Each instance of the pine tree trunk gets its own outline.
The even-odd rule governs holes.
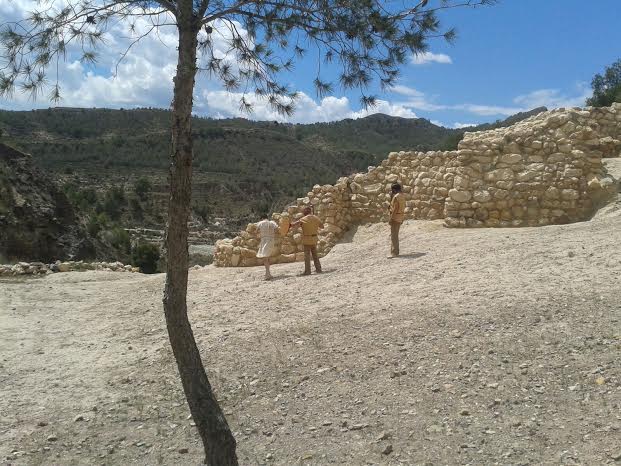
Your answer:
[[[192,100],[196,71],[196,59],[198,27],[192,13],[192,0],[179,0],[177,18],[179,33],[178,63],[174,86],[172,137],[172,161],[169,174],[170,192],[168,219],[165,241],[167,253],[167,275],[163,302],[169,338],[191,413],[204,446],[206,466],[237,466],[236,443],[224,415],[215,398],[205,372],[187,315],[188,251],[188,223],[190,211],[193,146],[191,127]]]

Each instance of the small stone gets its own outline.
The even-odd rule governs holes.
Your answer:
[[[84,421],[84,419],[85,419],[83,415],[77,415],[74,420],[74,422],[77,422]]]
[[[50,442],[54,442],[58,440],[58,437],[55,435],[51,435],[47,437],[47,441]]]
[[[603,377],[598,377],[595,381],[597,385],[602,385],[606,383],[606,379]]]
[[[489,383],[491,384],[487,384],[487,386],[488,388],[497,389],[499,385],[498,383]]]
[[[470,415],[470,411],[467,409],[463,409],[460,411],[460,415],[464,416],[468,416]]]
[[[39,421],[37,424],[38,427],[44,427],[48,425],[49,424],[45,421]]]
[[[431,426],[427,427],[426,431],[430,433],[439,433],[443,432],[444,428],[440,425],[429,425]]]
[[[377,439],[377,441],[387,440],[388,439],[392,437],[392,434],[384,431],[385,432],[381,432]]]
[[[393,452],[393,448],[392,444],[387,444],[383,450],[382,449],[382,454],[387,455],[388,455]]]
[[[621,459],[621,450],[614,453],[611,456],[611,458],[615,461],[620,461]]]
[[[178,453],[183,454],[187,454],[189,451],[189,449],[184,447],[178,449]]]

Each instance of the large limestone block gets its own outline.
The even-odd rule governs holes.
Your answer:
[[[457,174],[454,178],[453,182],[453,186],[458,189],[467,190],[470,186],[470,182],[468,178],[464,176],[458,175]]]
[[[457,202],[461,202],[464,203],[469,201],[472,197],[472,193],[468,191],[463,191],[455,189],[451,189],[448,194],[451,199]]]
[[[509,181],[514,179],[514,173],[512,169],[508,168],[501,168],[492,171],[486,174],[485,177],[488,181]]]
[[[516,177],[519,182],[525,182],[533,180],[539,176],[541,176],[541,172],[530,170],[527,170],[517,173]]]
[[[580,177],[584,174],[583,173],[582,169],[574,168],[566,168],[564,172],[564,177],[568,178],[575,177]]]
[[[580,194],[577,190],[571,189],[564,189],[562,190],[561,191],[561,198],[564,200],[575,200],[580,198]]]
[[[383,190],[383,184],[381,183],[376,183],[374,184],[368,185],[363,187],[363,191],[366,193],[371,194],[378,194],[382,192]]]
[[[484,203],[490,201],[492,198],[492,196],[488,191],[484,190],[475,190],[473,194],[473,199],[478,202]]]
[[[350,190],[351,188],[352,193],[359,193],[363,192],[363,189],[361,185],[356,182],[352,182],[350,185]]]
[[[520,154],[516,153],[511,153],[507,154],[504,154],[499,157],[499,162],[503,163],[512,164],[522,162],[523,158],[524,157]]]
[[[433,196],[436,198],[446,198],[448,195],[448,189],[444,187],[437,187],[433,189]]]

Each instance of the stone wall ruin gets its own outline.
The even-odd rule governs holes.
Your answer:
[[[339,179],[335,185],[314,186],[307,196],[299,199],[283,213],[273,215],[275,221],[286,215],[292,220],[300,218],[304,207],[312,204],[326,226],[320,233],[318,248],[320,256],[327,254],[349,227],[355,224],[387,221],[390,185],[399,181],[406,197],[406,219],[443,219],[446,227],[506,227],[539,226],[586,220],[617,191],[615,180],[607,174],[601,158],[621,156],[621,103],[606,108],[560,109],[541,113],[507,128],[465,134],[456,151],[393,152],[377,167],[369,167],[368,171]],[[216,266],[251,266],[260,264],[256,257],[259,239],[255,224],[250,224],[238,237],[217,242],[214,257]],[[300,232],[294,230],[281,239],[279,255],[273,258],[274,263],[301,261],[303,257]]]

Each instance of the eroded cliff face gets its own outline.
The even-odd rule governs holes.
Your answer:
[[[89,259],[97,257],[97,249],[95,241],[90,238],[64,193],[42,172],[34,167],[30,156],[0,143],[0,262],[21,260],[50,261],[61,259]]]
[[[275,220],[286,215],[293,219],[300,218],[303,207],[312,205],[326,226],[319,234],[318,248],[320,255],[326,255],[350,226],[387,220],[391,183],[401,183],[406,200],[406,219],[443,219],[446,227],[507,227],[540,226],[581,221],[589,218],[618,191],[617,183],[606,171],[602,159],[619,156],[621,151],[621,103],[607,108],[561,109],[544,112],[506,128],[465,134],[456,151],[393,152],[377,167],[369,167],[368,172],[339,179],[335,185],[315,186],[311,192],[281,214],[274,214]],[[256,250],[259,240],[256,228],[251,223],[238,237],[217,242],[214,263],[219,266],[250,266],[258,264]],[[292,232],[281,239],[280,253],[273,262],[293,262],[302,258],[301,234]]]

